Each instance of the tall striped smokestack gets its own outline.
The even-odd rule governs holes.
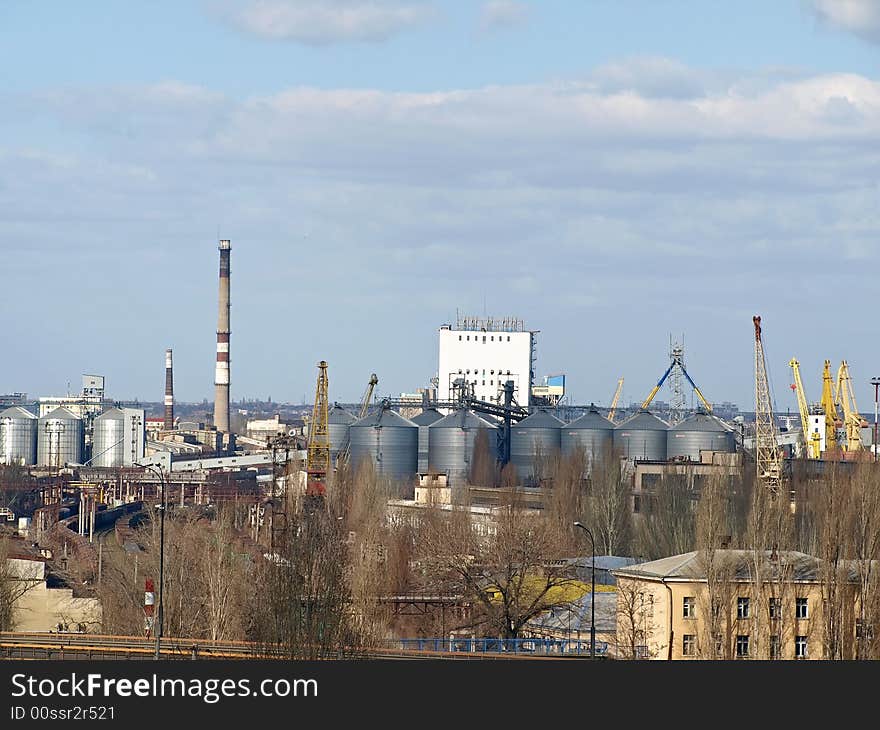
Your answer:
[[[219,305],[215,378],[214,424],[218,431],[229,433],[230,408],[229,403],[230,372],[229,368],[230,316],[230,258],[231,246],[229,240],[219,240],[220,257],[219,278]]]
[[[173,376],[172,349],[166,349],[165,362],[165,385],[164,408],[164,430],[172,430],[174,426],[173,391]]]

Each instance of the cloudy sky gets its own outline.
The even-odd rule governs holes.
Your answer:
[[[788,360],[799,357],[810,399],[819,399],[822,360],[849,360],[862,412],[871,411],[870,376],[880,374],[880,316],[872,316],[880,249],[880,0],[488,0],[158,0],[142,3],[5,0],[0,6],[0,232],[3,351],[0,392],[60,394],[84,372],[104,373],[112,397],[161,400],[165,347],[174,348],[178,400],[212,399],[218,237],[232,239],[232,398],[312,399],[317,360],[329,360],[332,399],[357,401],[371,372],[379,374],[381,394],[413,391],[437,373],[437,327],[461,313],[522,317],[538,334],[538,374],[566,371],[572,400],[608,404],[619,376],[625,376],[624,401],[642,400],[666,367],[670,334],[684,337],[688,369],[708,398],[753,408],[751,315],[761,313],[778,409],[794,408]]]

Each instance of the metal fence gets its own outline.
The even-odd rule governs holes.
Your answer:
[[[396,641],[396,646],[402,649],[420,651],[460,652],[475,653],[501,653],[535,655],[567,655],[590,656],[590,640],[559,639],[542,637],[509,639],[491,638],[453,637],[451,638],[405,638]],[[595,641],[595,656],[604,656],[609,648],[607,642]]]

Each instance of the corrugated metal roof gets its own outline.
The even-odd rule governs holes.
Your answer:
[[[616,426],[600,413],[597,408],[591,406],[590,410],[579,418],[565,425],[565,429],[607,430],[613,430]]]
[[[125,415],[121,409],[115,408],[110,408],[102,413],[102,414],[95,419],[96,421],[101,420],[112,420],[116,421],[125,419]]]
[[[512,428],[561,428],[565,426],[564,422],[545,409],[538,409],[526,418],[512,425]]]
[[[21,406],[12,406],[0,412],[0,418],[7,418],[37,420],[37,416]]]
[[[402,428],[418,428],[417,424],[405,418],[390,408],[383,407],[369,414],[362,419],[358,420],[351,424],[351,428],[363,427]]]
[[[690,416],[673,427],[672,430],[677,431],[718,432],[733,432],[733,428],[717,417],[706,413],[700,413],[699,412]]]
[[[74,420],[78,421],[82,419],[68,409],[59,406],[59,407],[42,417],[46,419],[65,420]]]
[[[352,423],[357,420],[357,417],[349,411],[338,404],[334,404],[328,414],[328,424],[347,425]]]
[[[683,580],[705,580],[707,571],[705,553],[693,551],[611,571],[615,576],[676,579]],[[818,579],[820,560],[813,556],[795,551],[778,551],[777,560],[786,567],[786,576],[789,580],[800,581],[814,581]],[[714,559],[718,565],[722,563],[733,568],[733,580],[740,581],[749,580],[751,567],[754,563],[755,553],[749,550],[726,549],[714,551]],[[771,551],[762,551],[761,555],[766,565],[773,565],[772,555]],[[768,573],[768,579],[773,574]]]
[[[641,410],[614,428],[618,430],[669,430],[669,425],[664,421],[649,411],[645,410]]]
[[[455,411],[430,425],[430,428],[447,428],[476,429],[481,428],[494,429],[494,426],[473,412],[462,408]]]
[[[592,620],[592,604],[595,599],[595,628],[597,632],[608,633],[616,630],[617,608],[617,591],[598,591],[594,594],[588,593],[570,604],[555,607],[539,615],[528,624],[530,629],[557,632],[574,632],[589,633]]]
[[[443,414],[433,408],[429,408],[422,411],[410,420],[415,424],[421,426],[428,426],[444,418]]]

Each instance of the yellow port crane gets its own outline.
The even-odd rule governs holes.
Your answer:
[[[615,414],[624,383],[624,379],[622,376],[618,381],[617,387],[612,400],[608,416],[609,421],[614,422]]]
[[[856,403],[847,361],[843,360],[838,370],[834,397],[834,401],[840,406],[843,413],[843,421],[846,434],[845,447],[847,451],[857,451],[862,448],[861,439],[861,428],[868,425],[861,417],[858,411]]]
[[[307,508],[313,509],[323,504],[323,500],[326,489],[325,483],[330,467],[330,447],[328,421],[329,413],[327,362],[322,360],[318,364],[318,373],[313,413],[309,428],[309,434],[307,446],[307,457],[306,504]]]
[[[809,410],[805,392],[800,374],[799,363],[798,359],[792,358],[789,363],[793,373],[794,383],[792,387],[796,394],[801,419],[804,444],[805,450],[808,458],[818,459],[820,457],[821,435],[816,431],[811,433],[809,415]]]
[[[842,425],[835,403],[835,399],[833,393],[834,386],[831,373],[830,360],[824,360],[823,379],[823,384],[821,404],[822,409],[825,416],[825,441],[826,451],[830,450],[838,446],[837,431]]]

